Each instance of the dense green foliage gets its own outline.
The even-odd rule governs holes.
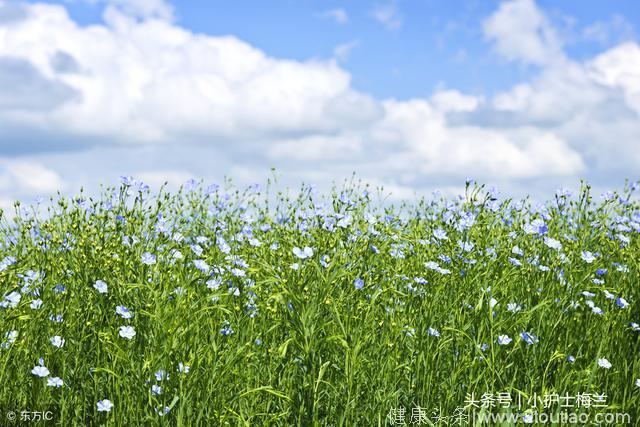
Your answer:
[[[638,419],[639,338],[640,206],[631,196],[632,186],[619,193],[606,193],[594,203],[586,185],[575,197],[563,191],[544,204],[499,199],[495,192],[469,184],[465,195],[449,201],[439,197],[395,206],[380,201],[359,184],[323,197],[307,186],[291,197],[254,186],[242,191],[191,184],[174,194],[151,194],[143,184],[126,178],[120,188],[107,190],[98,201],[85,196],[54,200],[46,207],[20,209],[14,218],[3,217],[0,233],[0,295],[4,295],[0,315],[0,418],[9,410],[51,411],[58,425],[106,424],[111,425],[389,425],[392,409],[406,407],[406,425],[411,425],[411,408],[424,407],[431,423],[435,412],[450,415],[468,403],[471,394],[508,392],[525,400],[534,394],[606,393],[607,411],[622,411]]]

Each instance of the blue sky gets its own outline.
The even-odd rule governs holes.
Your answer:
[[[519,195],[528,190],[542,194],[560,185],[574,185],[583,177],[600,187],[619,186],[640,169],[638,150],[640,103],[640,50],[638,43],[640,8],[634,0],[553,2],[546,0],[466,1],[404,0],[371,2],[355,1],[247,1],[79,0],[28,2],[0,0],[0,33],[6,40],[0,51],[0,123],[0,185],[5,207],[14,198],[29,198],[52,191],[56,185],[69,192],[115,180],[120,173],[139,174],[152,182],[179,181],[191,176],[216,181],[228,174],[241,182],[263,179],[275,165],[292,185],[300,181],[337,182],[355,172],[372,183],[386,186],[401,197],[428,192],[436,186],[455,191],[469,174]]]
[[[175,19],[178,24],[195,32],[213,35],[234,35],[275,57],[302,60],[332,57],[337,46],[354,44],[342,66],[352,74],[354,87],[380,98],[391,97],[402,99],[429,95],[439,87],[451,87],[465,92],[490,94],[530,77],[536,72],[534,68],[502,62],[492,54],[490,45],[483,40],[482,21],[496,9],[500,0],[458,0],[449,1],[421,0],[386,2],[349,1],[339,2],[287,0],[261,1],[198,0],[173,2]],[[567,53],[576,58],[589,57],[625,39],[637,39],[636,29],[640,27],[640,5],[634,0],[620,0],[608,2],[571,0],[560,2],[546,0],[536,2],[567,38]],[[102,24],[103,3],[68,1],[51,2],[65,5],[76,22],[87,24]],[[375,11],[386,7],[393,8],[400,23],[398,28],[390,29],[374,18]],[[603,23],[602,36],[585,37],[584,30]],[[332,14],[336,11],[343,11],[347,21],[340,24]],[[623,17],[625,25],[615,26],[616,17]]]

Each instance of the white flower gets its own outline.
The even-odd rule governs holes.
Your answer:
[[[204,273],[207,274],[209,273],[210,267],[204,260],[199,260],[199,259],[193,261],[194,266],[199,270]]]
[[[244,270],[236,268],[232,268],[230,272],[233,276],[238,277],[244,277],[246,276],[246,272]]]
[[[348,214],[344,216],[337,222],[337,224],[338,226],[342,228],[348,228],[352,223],[352,216]]]
[[[216,278],[208,280],[206,283],[208,289],[217,290],[222,283],[222,278],[218,277],[216,277]]]
[[[498,344],[501,345],[507,345],[511,343],[512,341],[512,339],[507,335],[500,335],[497,340]]]
[[[107,285],[104,281],[100,280],[97,280],[94,285],[93,287],[100,293],[102,294],[107,293],[108,289]]]
[[[124,338],[128,339],[132,339],[136,334],[136,332],[132,326],[120,326],[119,335]]]
[[[437,229],[433,231],[433,235],[435,239],[440,240],[448,240],[447,234],[445,230],[441,229]]]
[[[441,274],[446,275],[451,273],[450,270],[446,269],[440,267],[438,263],[433,261],[429,261],[424,264],[426,268],[436,271]]]
[[[97,402],[97,410],[100,412],[110,412],[113,406],[113,404],[110,400],[106,399],[102,400]]]
[[[458,240],[458,246],[465,252],[469,252],[475,247],[474,243],[470,241],[466,241]]]
[[[49,375],[50,371],[45,366],[37,365],[31,370],[32,374],[37,376],[40,377],[46,377]]]
[[[510,312],[514,313],[519,312],[522,308],[522,306],[516,303],[512,302],[511,302],[507,304],[507,310]]]
[[[30,308],[35,310],[40,308],[42,306],[43,302],[41,299],[34,299],[30,304]]]
[[[156,371],[154,374],[154,376],[158,382],[163,380],[166,379],[168,380],[169,378],[169,374],[165,371],[161,369],[161,370]]]
[[[592,253],[588,251],[582,251],[581,254],[581,258],[587,263],[591,264],[596,258],[593,253]]]
[[[312,248],[307,246],[306,245],[302,251],[300,248],[296,247],[293,248],[292,251],[295,256],[300,259],[305,259],[310,257],[313,256],[314,252]]]
[[[56,335],[56,336],[51,337],[50,340],[51,344],[56,347],[59,348],[63,347],[65,343],[65,339],[61,338],[61,337]]]
[[[619,308],[623,309],[627,307],[629,304],[624,298],[620,297],[616,299],[616,304]]]
[[[557,240],[550,237],[545,237],[544,239],[544,243],[550,248],[557,250],[561,250],[562,248],[562,244]]]
[[[18,336],[19,335],[17,330],[11,330],[5,333],[6,342],[5,340],[0,346],[1,348],[5,349],[9,348],[9,346],[15,342]]]
[[[440,337],[440,332],[436,329],[429,327],[427,332],[428,332],[429,335],[437,337]]]
[[[146,252],[142,254],[141,258],[141,262],[146,265],[154,265],[156,262],[156,256],[148,252]]]
[[[116,307],[116,314],[120,315],[122,318],[126,319],[130,319],[133,317],[133,313],[126,307],[120,305]]]
[[[51,321],[57,323],[63,323],[64,319],[62,315],[59,314],[55,315],[51,314],[49,318],[50,320]]]
[[[62,387],[64,383],[63,382],[60,377],[49,377],[47,380],[47,386],[52,387]]]
[[[528,332],[522,332],[520,335],[523,340],[529,345],[532,345],[538,343],[539,341],[538,337]]]
[[[4,301],[0,302],[0,307],[9,308],[15,308],[20,303],[22,296],[20,293],[14,291],[4,296]]]
[[[609,369],[613,366],[612,365],[606,358],[599,358],[598,361],[598,365],[603,368],[608,369]]]

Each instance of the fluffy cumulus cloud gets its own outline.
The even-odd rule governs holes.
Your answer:
[[[600,84],[608,88],[620,90],[624,96],[627,103],[630,107],[640,114],[640,47],[637,43],[629,42],[618,46],[598,56],[593,60],[588,63],[587,69],[591,78]]]
[[[403,195],[437,184],[449,186],[469,176],[509,183],[548,178],[574,180],[580,174],[639,171],[640,158],[635,148],[640,134],[640,46],[626,42],[582,63],[569,60],[552,25],[532,0],[513,0],[503,3],[482,24],[485,35],[501,58],[535,66],[540,70],[536,78],[489,97],[440,89],[428,98],[378,100],[353,88],[350,76],[335,59],[302,61],[275,58],[234,37],[215,37],[191,32],[173,22],[173,8],[160,0],[106,1],[103,25],[82,26],[73,21],[62,5],[4,3],[0,0],[0,154],[0,189],[21,185],[13,194],[22,195],[73,187],[69,182],[95,182],[112,179],[111,172],[136,174],[152,183],[185,180],[192,176],[220,177],[222,173],[243,180],[262,179],[272,165],[296,180],[326,182],[348,176],[354,171],[372,182],[384,184]],[[394,2],[388,10],[378,10],[376,18],[392,29],[402,24]]]
[[[562,44],[555,30],[542,12],[536,5],[534,0],[511,0],[501,3],[497,11],[484,21],[483,28],[485,37],[495,43],[495,50],[509,60],[515,60],[538,65],[543,65],[563,59]]]
[[[12,211],[13,200],[6,195],[14,195],[18,194],[28,196],[38,196],[44,194],[52,194],[58,191],[64,191],[66,186],[65,182],[56,172],[37,162],[23,160],[7,159],[0,158],[0,209],[10,214]]]
[[[299,62],[270,58],[259,50],[233,37],[210,37],[192,33],[161,19],[150,18],[140,21],[114,7],[105,9],[106,26],[81,27],[72,21],[63,7],[36,4],[28,7],[28,16],[10,26],[0,27],[0,35],[4,41],[0,46],[0,74],[5,82],[15,88],[0,99],[4,119],[38,129],[44,129],[85,138],[107,138],[129,142],[165,142],[174,140],[263,138],[279,135],[334,131],[348,124],[343,117],[357,122],[371,120],[377,112],[372,98],[350,89],[350,76],[333,62]],[[44,97],[38,96],[39,110],[22,104],[36,93],[44,93]],[[24,76],[17,88],[14,83],[20,73]]]

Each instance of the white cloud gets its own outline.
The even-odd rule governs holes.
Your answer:
[[[0,164],[0,190],[21,195],[44,193],[75,183],[106,181],[121,174],[132,174],[156,187],[166,180],[178,185],[191,177],[229,176],[244,181],[261,181],[273,165],[291,178],[290,183],[310,180],[325,184],[357,172],[374,183],[383,183],[404,197],[429,186],[451,187],[469,175],[484,181],[498,181],[530,190],[532,180],[576,179],[579,174],[598,173],[602,178],[640,171],[640,152],[634,146],[640,138],[640,47],[635,43],[622,44],[582,63],[567,58],[551,24],[533,2],[522,0],[505,3],[485,23],[486,34],[504,58],[540,66],[539,75],[492,96],[464,93],[454,89],[439,89],[429,97],[406,100],[378,100],[353,88],[350,74],[339,65],[356,43],[346,44],[329,60],[297,61],[274,58],[236,38],[194,34],[156,13],[134,14],[115,7],[107,8],[104,25],[79,26],[60,5],[30,4],[7,25],[0,24],[0,154],[31,150],[16,166],[13,159]],[[25,96],[36,86],[40,97]],[[68,150],[54,155],[45,153],[62,147]],[[84,143],[91,149],[73,150]]]
[[[341,62],[347,61],[351,53],[351,51],[360,45],[360,40],[353,40],[336,46],[333,51],[333,55],[335,59]]]
[[[543,169],[545,174],[558,175],[573,175],[582,171],[585,167],[579,153],[570,148],[567,143],[550,132],[536,129],[518,128],[509,130],[487,128],[471,125],[466,125],[453,127],[448,124],[446,114],[422,99],[405,102],[389,101],[385,102],[387,115],[376,131],[379,139],[391,142],[398,146],[404,143],[407,147],[405,153],[396,156],[397,168],[401,168],[403,164],[411,166],[422,175],[456,175],[461,171],[478,177],[523,178],[539,176]]]
[[[435,107],[439,110],[445,112],[454,112],[465,111],[467,112],[475,110],[479,105],[482,100],[474,96],[466,95],[456,90],[441,90],[432,95],[431,100]]]
[[[635,179],[640,166],[640,152],[635,148],[640,135],[640,47],[634,43],[627,43],[611,49],[584,63],[566,61],[563,67],[551,66],[543,70],[539,76],[528,82],[519,84],[509,90],[499,93],[474,111],[464,114],[456,119],[456,124],[476,125],[482,128],[500,130],[505,133],[513,129],[534,129],[549,132],[568,144],[574,151],[580,154],[586,168],[582,172],[602,180],[620,179],[624,177]]]
[[[57,173],[41,164],[34,162],[23,160],[0,159],[0,191],[17,194],[44,195],[65,189],[65,183]]]
[[[455,176],[464,173],[485,178],[528,178],[544,175],[570,176],[584,171],[585,165],[580,154],[569,146],[566,141],[556,135],[552,131],[534,128],[494,129],[471,124],[452,126],[448,119],[450,112],[472,112],[480,101],[476,98],[450,91],[436,93],[432,102],[419,99],[404,101],[384,101],[384,118],[371,127],[356,132],[346,131],[334,135],[309,137],[272,143],[269,153],[270,159],[285,159],[319,166],[331,163],[341,165],[347,174],[349,165],[356,165],[370,176],[374,176],[374,171],[386,180],[393,176],[411,174],[407,184],[419,177]]]
[[[397,4],[394,2],[388,4],[376,6],[372,11],[372,15],[375,20],[379,22],[388,30],[397,30],[401,28],[403,23],[403,18],[398,9]]]
[[[13,212],[14,200],[9,198],[1,197],[0,198],[0,211],[1,209],[3,211],[3,215],[5,215],[10,218],[13,217],[12,212]]]
[[[123,141],[168,141],[178,138],[253,138],[276,134],[321,132],[334,131],[345,124],[341,116],[326,114],[328,109],[354,109],[354,114],[371,110],[366,104],[370,102],[366,96],[352,97],[349,74],[332,61],[316,61],[300,62],[270,58],[261,51],[233,37],[212,37],[195,34],[167,22],[153,19],[140,22],[113,9],[108,9],[105,16],[107,26],[82,27],[73,22],[63,7],[37,4],[31,6],[30,17],[12,28],[0,28],[0,35],[5,41],[0,47],[0,55],[17,56],[33,65],[53,83],[66,85],[79,92],[80,96],[45,115],[32,113],[20,118],[28,125],[88,137],[96,136],[113,138]],[[50,60],[61,50],[76,61],[82,73],[55,73]],[[339,105],[344,99],[350,102],[348,106]]]
[[[635,32],[632,24],[622,15],[618,14],[613,14],[608,20],[598,21],[586,27],[582,31],[582,36],[587,40],[594,41],[603,45],[611,43],[619,43],[632,40],[635,36]]]
[[[540,76],[530,82],[519,84],[510,89],[495,96],[492,103],[496,110],[516,113],[525,118],[530,123],[543,123],[556,124],[568,121],[575,117],[577,112],[593,108],[605,99],[608,95],[594,80],[589,77],[583,65],[567,61],[563,67],[554,67],[544,70]]]
[[[81,0],[91,4],[104,3],[107,5],[107,14],[112,13],[112,10],[129,15],[129,16],[142,19],[155,18],[170,21],[174,20],[174,9],[172,5],[163,0]]]
[[[632,42],[628,42],[618,46],[599,55],[587,64],[587,69],[591,77],[597,82],[610,88],[617,89],[622,91],[629,105],[632,106],[640,115],[640,46]]]
[[[533,0],[511,0],[501,3],[497,10],[483,22],[483,29],[485,37],[495,43],[495,51],[509,61],[518,61],[528,64],[545,65],[565,59],[562,49],[562,44],[555,30],[544,14],[537,6]]]
[[[362,135],[343,133],[338,135],[317,135],[294,139],[274,142],[268,151],[269,157],[273,159],[286,158],[294,160],[319,161],[325,161],[329,160],[342,161],[346,158],[352,158],[362,153],[363,147]]]
[[[328,10],[320,14],[320,17],[332,19],[335,23],[340,24],[346,24],[349,20],[347,12],[342,8],[336,8],[334,9]]]

